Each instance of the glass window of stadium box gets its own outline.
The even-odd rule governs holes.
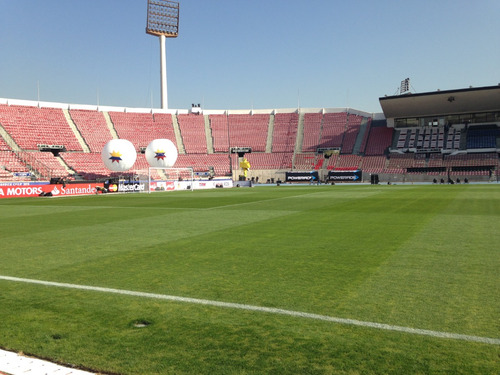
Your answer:
[[[404,118],[395,119],[395,127],[399,128],[406,127],[413,127],[440,126],[460,124],[464,124],[491,123],[500,122],[500,112],[485,112],[483,113],[453,114],[439,117]]]

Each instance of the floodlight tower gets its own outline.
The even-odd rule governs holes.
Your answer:
[[[161,84],[161,107],[164,109],[168,109],[167,83],[166,60],[165,39],[167,37],[174,38],[178,36],[179,18],[179,2],[166,0],[148,0],[147,24],[146,33],[157,36],[159,36],[160,46],[160,62]]]

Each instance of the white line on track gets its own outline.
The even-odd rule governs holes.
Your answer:
[[[151,293],[83,285],[47,281],[6,276],[0,276],[0,280],[33,284],[55,287],[75,289],[89,291],[93,291],[146,298],[165,300],[227,308],[261,312],[325,321],[340,324],[357,326],[411,334],[428,336],[439,338],[451,339],[495,345],[500,345],[500,338],[492,338],[477,336],[420,329],[379,323],[334,317],[310,313],[274,308],[235,303],[217,301]]]

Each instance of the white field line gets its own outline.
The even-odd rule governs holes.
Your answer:
[[[298,198],[305,197],[318,194],[323,193],[323,191],[319,192],[316,192],[304,194],[293,195],[267,199],[263,199],[261,200],[244,202],[232,204],[216,206],[203,209],[201,210],[214,210],[222,208],[235,207],[245,205],[249,205],[259,203],[264,203],[291,198]],[[294,212],[296,211],[292,211],[290,212]]]
[[[500,338],[492,338],[437,331],[400,326],[364,321],[334,317],[310,313],[275,308],[250,305],[184,297],[167,295],[125,290],[74,284],[47,281],[14,277],[0,275],[0,280],[42,285],[47,286],[82,290],[116,294],[139,297],[188,303],[259,312],[283,315],[302,318],[325,321],[340,324],[358,326],[418,335],[430,336],[432,337],[467,341],[495,345],[500,345]]]

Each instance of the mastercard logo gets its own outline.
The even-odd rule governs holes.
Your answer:
[[[110,186],[109,184],[109,189],[107,189],[111,192],[115,192],[118,191],[118,186],[115,184],[111,184]]]

